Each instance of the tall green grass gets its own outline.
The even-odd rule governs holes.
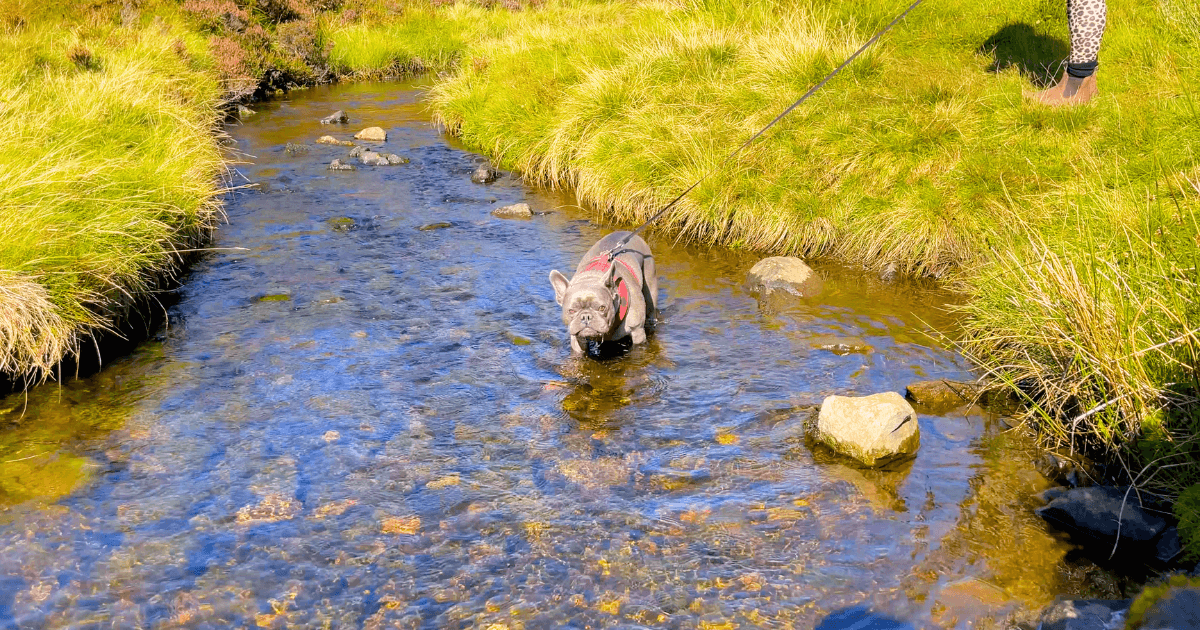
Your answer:
[[[83,338],[115,327],[125,311],[179,267],[183,251],[200,243],[216,219],[223,158],[216,139],[220,93],[203,40],[168,20],[134,17],[124,26],[119,20],[85,19],[66,24],[33,16],[7,23],[0,37],[0,135],[6,142],[0,157],[0,374],[39,381],[63,358],[76,352]]]

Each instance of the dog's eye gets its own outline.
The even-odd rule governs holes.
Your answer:
[[[602,305],[600,306],[599,307],[599,311],[602,313],[606,312],[607,309],[606,306]]]

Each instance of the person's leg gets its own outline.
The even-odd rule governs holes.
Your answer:
[[[1030,95],[1036,100],[1049,105],[1081,104],[1091,100],[1097,93],[1095,73],[1099,48],[1106,24],[1106,0],[1066,0],[1071,43],[1070,55],[1062,78],[1057,84],[1046,90]]]
[[[1106,7],[1105,0],[1068,0],[1068,17],[1070,33],[1071,49],[1067,67],[1068,74],[1074,78],[1084,79],[1093,75],[1098,65],[1097,58],[1106,23]]]

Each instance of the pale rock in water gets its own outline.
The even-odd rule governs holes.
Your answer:
[[[501,218],[531,218],[533,213],[529,205],[525,203],[519,203],[501,207],[493,210],[491,215]]]
[[[356,139],[367,141],[374,141],[379,142],[386,141],[387,135],[383,129],[379,127],[370,127],[358,132],[355,136]]]
[[[329,164],[328,168],[329,170],[342,171],[353,171],[357,169],[354,165],[345,163],[338,159],[335,159]]]
[[[877,466],[896,458],[914,454],[919,449],[920,435],[916,412],[897,392],[886,392],[864,397],[829,396],[823,402],[819,412],[814,438],[838,452],[851,457],[868,466]]]
[[[359,146],[350,152],[350,157],[359,157],[363,164],[375,166],[384,166],[410,163],[408,159],[391,153],[380,153],[368,150],[362,150]]]
[[[770,257],[757,262],[748,274],[747,284],[752,292],[768,295],[777,291],[785,291],[800,296],[811,296],[819,290],[819,278],[815,272],[798,257]]]
[[[355,146],[353,142],[347,141],[342,141],[330,135],[324,135],[317,139],[315,143],[322,144],[345,146]]]

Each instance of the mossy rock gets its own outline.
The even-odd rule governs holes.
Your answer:
[[[1126,616],[1126,630],[1134,630],[1144,627],[1162,627],[1157,622],[1159,617],[1169,613],[1171,608],[1179,608],[1172,605],[1183,595],[1187,595],[1190,600],[1200,599],[1200,578],[1190,578],[1185,575],[1175,575],[1156,585],[1147,586],[1131,605]]]

